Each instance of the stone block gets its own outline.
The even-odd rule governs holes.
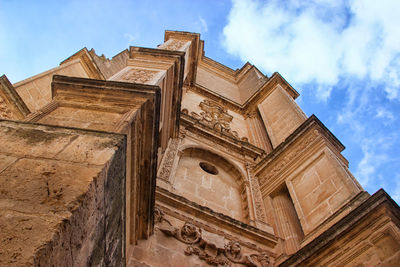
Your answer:
[[[337,191],[333,184],[331,180],[327,180],[304,197],[303,199],[299,200],[299,202],[305,215],[306,216],[311,213],[313,209],[314,209],[324,202]],[[325,214],[330,213],[330,209],[327,210],[322,212]]]
[[[318,205],[314,207],[313,211],[309,213],[309,214],[305,216],[305,220],[306,220],[309,227],[309,228],[304,229],[306,233],[314,229],[318,224],[322,222],[323,219],[330,215],[330,210],[328,204],[325,202],[323,202]]]
[[[310,168],[303,173],[302,173],[292,180],[292,182],[296,195],[298,199],[302,199],[309,194],[314,190],[320,185],[320,180],[318,176],[313,167]]]
[[[122,247],[123,237],[122,218],[124,206],[124,196],[120,194],[125,182],[125,140],[123,136],[20,123],[0,121],[0,133],[15,133],[11,135],[0,135],[0,157],[8,159],[9,165],[0,172],[0,233],[0,266],[17,266],[36,265],[45,266],[100,265],[109,263],[115,266],[120,264],[123,259]],[[114,152],[103,155],[109,157],[102,164],[96,165],[76,161],[72,158],[55,157],[56,154],[68,145],[69,141],[76,139],[78,135],[85,138],[89,142],[97,139],[99,146],[90,147],[97,152],[110,149]],[[83,151],[71,146],[70,154],[80,158]],[[111,191],[118,203],[109,203],[111,197],[106,197]],[[115,188],[114,191],[104,187],[108,184]],[[108,209],[109,217],[102,217]],[[104,230],[108,226],[108,239]],[[52,152],[46,153],[47,149],[54,148]],[[3,156],[4,151],[12,156]],[[112,145],[109,140],[115,141]]]

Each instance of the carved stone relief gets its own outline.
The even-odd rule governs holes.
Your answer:
[[[157,72],[157,71],[141,69],[130,69],[130,70],[123,74],[119,79],[121,81],[125,81],[135,83],[141,83],[143,84],[149,81],[154,77]]]
[[[249,177],[253,195],[254,201],[255,206],[256,218],[257,219],[261,221],[266,222],[266,217],[263,205],[263,202],[259,185],[257,178],[251,173],[250,169],[252,168],[251,164],[246,163],[246,167],[248,170]]]
[[[4,99],[3,99],[0,94],[0,118],[7,119],[13,119],[13,114],[11,110],[8,106]]]
[[[168,236],[174,237],[181,242],[188,245],[184,252],[187,256],[196,255],[210,265],[217,266],[231,266],[232,263],[239,264],[250,267],[270,267],[270,259],[267,253],[253,254],[247,254],[243,253],[240,243],[236,241],[229,240],[222,236],[212,233],[200,228],[189,222],[187,222],[180,228],[174,227],[164,216],[164,214],[160,208],[156,206],[155,215],[155,221],[158,229]]]
[[[202,110],[199,115],[195,112],[191,112],[191,116],[200,122],[204,124],[217,131],[239,139],[238,133],[231,130],[230,124],[233,118],[232,116],[228,114],[227,109],[213,101],[209,100],[205,100],[199,104],[199,105]],[[243,137],[241,141],[248,141],[247,137]]]
[[[158,175],[157,178],[161,179],[168,182],[170,181],[171,169],[172,171],[173,164],[178,150],[178,146],[180,141],[179,137],[175,139],[171,139],[170,143],[165,153],[161,167]]]

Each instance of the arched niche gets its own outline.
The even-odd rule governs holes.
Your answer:
[[[190,200],[204,206],[206,206],[217,212],[222,213],[238,220],[247,222],[248,218],[247,205],[247,197],[246,190],[244,186],[244,179],[240,172],[232,163],[220,156],[205,149],[191,147],[183,150],[176,170],[173,186],[176,192]]]

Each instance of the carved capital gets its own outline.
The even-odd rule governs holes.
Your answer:
[[[246,118],[250,118],[251,119],[256,118],[258,117],[258,113],[257,110],[251,110],[253,111],[249,111],[244,114],[245,119]]]

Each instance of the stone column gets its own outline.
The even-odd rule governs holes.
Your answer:
[[[273,201],[274,209],[276,217],[276,224],[280,235],[285,241],[286,253],[289,255],[294,253],[300,248],[300,244],[303,238],[303,233],[293,204],[288,193],[286,188],[284,188],[273,197]]]

